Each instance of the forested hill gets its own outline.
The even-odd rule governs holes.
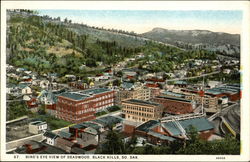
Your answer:
[[[189,49],[204,49],[212,51],[216,51],[218,53],[231,56],[239,56],[240,54],[240,35],[238,34],[233,34],[218,32],[214,32],[206,30],[171,30],[160,28],[154,28],[154,29],[148,32],[141,34],[141,36],[151,39],[163,42],[164,43],[168,43],[182,48]]]
[[[131,66],[143,67],[151,61],[150,66],[146,66],[147,70],[154,72],[158,72],[162,71],[169,72],[174,70],[180,66],[177,65],[186,63],[189,59],[216,59],[217,56],[215,52],[199,49],[182,50],[173,46],[168,46],[162,43],[152,41],[142,38],[138,38],[135,33],[133,33],[122,31],[103,29],[80,24],[74,24],[69,20],[60,20],[60,18],[51,18],[47,16],[39,16],[33,11],[21,10],[16,11],[7,11],[7,63],[17,67],[21,67],[40,73],[38,74],[53,73],[58,73],[60,77],[61,77],[67,74],[73,74],[82,78],[102,72],[106,68],[125,60],[125,58],[130,58],[140,53],[143,53],[145,57],[128,63]]]
[[[46,17],[37,16],[33,11],[7,11],[7,57],[8,63],[18,66],[22,66],[35,71],[47,73],[48,72],[56,72],[63,75],[67,73],[82,73],[79,69],[80,66],[85,65],[89,67],[96,67],[98,63],[110,65],[118,62],[122,60],[126,57],[130,57],[136,53],[140,52],[140,46],[146,43],[129,36],[118,34],[111,36],[106,35],[111,32],[95,29],[79,24],[72,24],[68,22],[57,21]],[[131,44],[126,44],[127,41]]]

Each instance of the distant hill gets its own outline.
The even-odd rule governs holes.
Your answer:
[[[231,55],[236,55],[236,56],[240,54],[240,35],[238,34],[233,34],[218,32],[214,32],[206,30],[171,30],[160,28],[155,28],[150,31],[142,34],[140,36],[170,44],[175,45],[182,48],[191,49],[205,49],[218,52],[222,54]]]

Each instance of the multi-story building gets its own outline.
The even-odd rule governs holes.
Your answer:
[[[157,96],[151,100],[157,103],[161,104],[165,107],[164,108],[163,112],[170,114],[181,114],[192,113],[195,108],[195,102],[191,100],[187,100],[182,98],[166,96]]]
[[[151,90],[149,88],[142,86],[137,86],[139,87],[135,87],[131,89],[122,89],[117,91],[116,94],[116,104],[120,105],[123,100],[130,99],[148,100],[151,98]]]
[[[203,101],[203,105],[206,111],[209,112],[214,112],[218,111],[219,106],[218,105],[218,98],[210,95],[205,94],[203,97],[200,95],[198,90],[184,89],[182,89],[180,93],[184,94],[185,95],[185,99],[190,100],[192,100],[196,102],[196,104],[201,105]]]
[[[80,123],[84,121],[88,121],[94,119],[96,119],[95,118],[94,114],[99,111],[102,111],[109,107],[114,105],[114,91],[108,89],[102,88],[98,88],[100,89],[90,89],[82,91],[76,92],[66,92],[59,95],[56,107],[56,116],[61,119],[75,123]]]
[[[161,118],[162,116],[162,111],[163,109],[161,105],[157,103],[153,102],[140,100],[134,99],[130,99],[128,100],[122,101],[122,111],[125,115],[125,120],[129,120],[139,122],[145,122],[151,120],[156,120]]]

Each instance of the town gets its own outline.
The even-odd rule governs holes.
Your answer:
[[[114,159],[120,157],[113,154],[227,154],[240,155],[241,91],[241,75],[239,51],[231,49],[231,45],[225,45],[229,51],[216,51],[222,47],[215,43],[216,49],[208,49],[202,44],[195,48],[191,45],[175,46],[134,33],[121,30],[100,28],[72,22],[72,20],[39,15],[35,10],[9,10],[7,20],[6,89],[6,154],[107,154]],[[195,35],[211,33],[194,30]],[[152,31],[162,32],[162,29],[157,28]],[[218,37],[223,34],[214,33]],[[238,35],[235,39],[237,43]]]
[[[201,75],[196,77],[201,79],[196,83],[189,83],[189,77],[185,75],[179,76],[186,72],[177,73],[171,73],[168,78],[164,77],[165,73],[150,73],[144,70],[137,68],[127,68],[126,61],[114,67],[107,69],[101,74],[89,78],[87,82],[77,79],[77,76],[70,74],[63,76],[67,78],[67,84],[58,82],[57,74],[48,74],[40,77],[37,73],[23,68],[18,68],[7,64],[7,79],[14,80],[17,84],[8,84],[7,89],[8,119],[14,119],[7,122],[7,147],[10,152],[15,153],[71,153],[82,154],[95,153],[96,149],[104,144],[109,130],[116,130],[124,135],[124,141],[127,141],[136,135],[137,141],[136,146],[142,146],[146,144],[155,145],[169,144],[174,141],[188,139],[187,132],[191,125],[198,131],[200,138],[207,140],[222,139],[227,133],[239,138],[240,132],[240,112],[240,104],[241,92],[239,84],[232,84],[222,81],[206,80],[206,84],[203,79],[209,75]],[[239,62],[233,60],[224,64],[229,64],[235,67],[239,66]],[[16,118],[15,114],[22,113],[19,111],[26,111],[21,118]],[[16,105],[25,110],[14,110],[20,112],[11,112]],[[225,74],[229,74],[231,70],[221,70],[218,66],[219,71]],[[203,60],[193,60],[198,63],[203,64]],[[142,52],[138,56],[143,57]],[[130,58],[129,60],[135,60],[135,58]],[[179,80],[177,77],[185,78]]]

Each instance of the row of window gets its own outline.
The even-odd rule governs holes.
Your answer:
[[[143,118],[137,117],[128,115],[128,119],[131,119],[144,122],[149,120],[145,118]]]
[[[129,111],[123,110],[124,113],[132,114],[135,115],[147,117],[151,118],[154,116],[152,114],[144,113],[132,111]]]
[[[88,112],[92,112],[95,111],[94,108],[88,108],[90,109],[86,109],[78,111],[77,114],[83,114]]]
[[[154,108],[147,108],[136,106],[125,105],[125,108],[131,110],[141,111],[148,112],[153,112],[154,110]]]
[[[100,102],[98,102],[97,101],[96,106],[98,106],[102,105],[107,104],[115,101],[114,100],[113,98],[111,99]]]

